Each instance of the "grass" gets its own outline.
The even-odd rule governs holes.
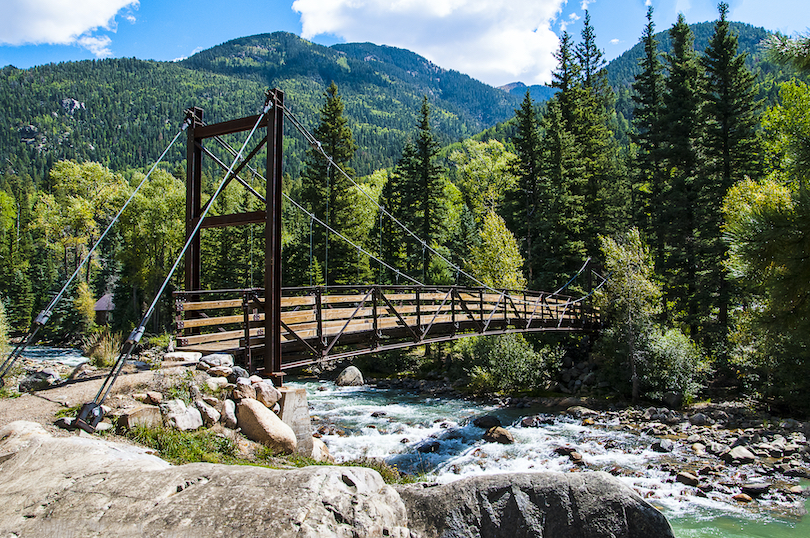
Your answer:
[[[100,367],[110,367],[114,365],[121,351],[123,337],[121,333],[110,331],[108,327],[100,331],[91,333],[83,339],[82,348],[84,355],[90,358],[90,362],[93,366]]]
[[[233,440],[207,429],[190,432],[182,432],[169,428],[152,428],[138,427],[124,433],[125,437],[139,444],[156,450],[161,458],[175,465],[198,462],[203,462],[233,465],[254,465],[277,469],[294,467],[299,468],[317,465],[334,465],[327,462],[319,462],[311,458],[296,454],[284,455],[275,453],[269,447],[260,447],[252,459],[241,456]],[[402,473],[394,466],[389,465],[381,460],[369,458],[362,459],[341,463],[340,466],[370,468],[378,472],[387,484],[419,483],[421,476]],[[77,409],[72,408],[59,411],[76,414]]]
[[[158,451],[161,458],[177,465],[196,462],[202,462],[228,464],[236,464],[241,462],[238,453],[236,445],[231,439],[216,434],[210,430],[200,430],[192,432],[183,432],[168,428],[153,428],[137,427],[127,432],[124,436],[138,443]]]

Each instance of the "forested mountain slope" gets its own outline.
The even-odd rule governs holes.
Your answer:
[[[354,167],[362,175],[394,164],[415,126],[422,97],[427,94],[432,104],[435,131],[443,143],[464,139],[512,116],[520,98],[474,80],[458,72],[445,70],[408,51],[369,44],[344,44],[325,48],[288,33],[274,33],[237,39],[205,51],[179,63],[120,59],[52,64],[21,70],[8,66],[0,71],[0,158],[17,172],[29,173],[39,181],[59,159],[95,160],[115,169],[147,166],[154,162],[183,120],[183,110],[191,106],[203,107],[208,123],[257,113],[263,102],[263,91],[269,87],[280,87],[287,95],[287,104],[306,126],[315,126],[326,86],[335,81],[346,104],[346,114],[360,149]],[[287,142],[289,174],[295,176],[306,145],[291,132]],[[180,145],[169,157],[170,161],[184,158],[184,149]]]

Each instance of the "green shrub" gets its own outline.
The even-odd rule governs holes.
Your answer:
[[[230,438],[219,435],[210,430],[200,430],[192,432],[182,432],[169,428],[151,428],[137,427],[127,432],[126,436],[135,442],[157,450],[161,458],[178,465],[195,462],[202,462],[232,464],[236,462],[238,455],[236,444]]]
[[[546,347],[537,352],[521,334],[506,334],[497,336],[469,338],[459,342],[455,348],[456,362],[460,359],[466,367],[470,381],[467,389],[474,393],[497,392],[518,392],[535,390],[550,378],[550,370],[560,361],[563,351],[558,347]]]

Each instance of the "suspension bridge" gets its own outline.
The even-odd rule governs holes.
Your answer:
[[[53,309],[106,234],[184,130],[187,134],[186,217],[185,244],[137,327],[130,333],[117,360],[93,401],[83,405],[74,425],[91,432],[103,418],[102,403],[145,332],[145,328],[169,282],[183,260],[185,290],[174,293],[178,350],[232,353],[241,359],[248,370],[281,383],[286,370],[334,359],[453,340],[467,336],[551,331],[564,332],[595,332],[600,326],[600,314],[589,301],[594,289],[578,298],[562,294],[568,285],[553,292],[494,289],[458,267],[393,216],[338,166],[284,103],[284,94],[279,90],[269,90],[261,114],[209,125],[204,122],[202,108],[189,108],[182,127],[61,290],[37,317],[26,335],[0,367],[0,381],[51,316]],[[423,284],[355,243],[282,192],[283,135],[285,118],[327,162],[342,174],[386,216],[428,252],[476,285],[472,286],[439,286]],[[281,213],[283,198],[338,239],[346,242],[369,259],[411,283],[407,286],[376,284],[282,288]],[[202,285],[200,230],[263,223],[265,237],[264,288],[205,290]],[[216,199],[235,180],[259,200],[262,210],[226,215],[208,215]],[[202,173],[205,158],[226,172],[212,195],[203,203]],[[228,144],[223,137],[250,131],[239,151]],[[266,178],[250,162],[266,148]],[[264,181],[265,188],[257,190],[245,178],[247,173]],[[593,273],[587,261],[572,279],[584,273],[589,284]],[[222,149],[232,164],[222,161]]]

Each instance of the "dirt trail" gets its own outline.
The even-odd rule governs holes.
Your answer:
[[[15,398],[0,398],[0,426],[20,419],[39,423],[54,435],[70,435],[70,433],[55,427],[53,423],[59,410],[76,406],[94,399],[108,371],[98,370],[88,377],[80,379],[71,380],[54,387],[30,393],[25,393]],[[127,394],[137,391],[139,387],[147,387],[155,378],[155,371],[138,371],[133,368],[121,373],[110,394],[111,397],[120,394]]]

